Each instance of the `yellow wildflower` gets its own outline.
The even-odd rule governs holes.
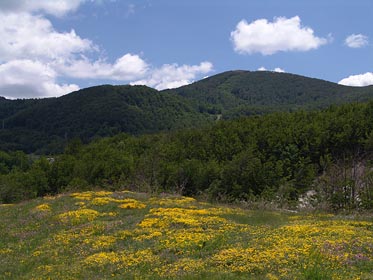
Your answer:
[[[86,222],[94,221],[93,220],[101,214],[98,211],[90,209],[78,209],[80,210],[70,211],[66,212],[59,215],[58,216],[59,220],[63,222],[64,223],[69,223],[74,225]]]
[[[34,209],[35,211],[46,212],[50,212],[51,210],[51,208],[49,204],[43,203],[45,204],[41,204],[35,207]]]
[[[95,249],[101,249],[109,247],[115,243],[116,242],[116,238],[113,236],[100,236],[93,239],[88,239],[84,240],[84,243],[89,244]]]
[[[140,201],[133,199],[128,199],[130,198],[121,200],[122,205],[121,203],[119,206],[119,208],[126,209],[142,209],[146,207],[147,206],[143,203],[139,202]]]

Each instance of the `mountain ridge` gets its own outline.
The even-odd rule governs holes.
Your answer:
[[[170,90],[185,97],[195,99],[202,103],[207,103],[217,105],[217,109],[233,115],[238,106],[244,106],[241,111],[247,110],[237,114],[250,115],[250,110],[260,107],[269,111],[277,111],[281,106],[283,110],[306,109],[316,109],[323,108],[330,105],[356,101],[369,101],[373,86],[361,87],[350,87],[319,79],[306,77],[294,74],[286,73],[280,73],[269,71],[256,71],[252,72],[248,71],[237,70],[221,73],[216,75],[202,80],[193,84]],[[218,85],[216,81],[221,81]],[[277,107],[273,110],[272,106]],[[198,91],[199,95],[195,96]]]
[[[221,73],[178,88],[159,91],[146,86],[114,85],[100,85],[87,88],[56,98],[10,100],[5,98],[0,98],[0,146],[5,150],[22,150],[27,152],[48,153],[60,152],[69,140],[79,138],[84,142],[88,142],[98,137],[110,136],[123,132],[135,135],[202,126],[210,123],[217,119],[232,119],[245,116],[281,111],[309,110],[325,108],[329,106],[352,102],[364,102],[373,99],[373,86],[363,87],[349,87],[318,79],[293,74],[264,71],[255,71],[235,70]]]

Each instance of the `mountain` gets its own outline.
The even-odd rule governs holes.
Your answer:
[[[160,91],[144,86],[117,86],[105,85],[88,88],[57,98],[12,100],[0,98],[0,147],[4,150],[22,150],[27,152],[48,153],[61,152],[68,140],[79,138],[84,142],[88,142],[98,137],[114,135],[119,132],[125,132],[131,134],[140,134],[202,126],[220,118],[229,119],[255,114],[260,114],[277,111],[291,111],[301,109],[317,109],[336,104],[367,101],[373,98],[373,87],[348,87],[325,81],[286,73],[238,71],[228,71],[176,89]]]
[[[6,119],[7,118],[15,114],[20,111],[29,107],[41,101],[42,100],[32,99],[27,99],[9,100],[5,98],[0,96],[0,120]]]
[[[339,104],[351,102],[361,102],[370,100],[373,96],[373,86],[367,87],[349,87],[318,79],[310,78],[292,74],[263,71],[258,71],[254,72],[237,70],[226,72],[207,78],[193,84],[174,89],[170,91],[182,96],[199,104],[200,110],[212,113],[221,112],[225,118],[232,118],[247,115],[277,111],[293,111],[299,109],[315,109],[324,108],[333,104]]]
[[[61,151],[67,140],[77,137],[86,142],[98,137],[113,135],[120,132],[126,132],[132,134],[141,134],[196,126],[200,123],[206,123],[208,117],[201,113],[197,113],[189,101],[182,97],[168,92],[161,92],[145,86],[116,86],[104,85],[85,89],[57,98],[52,98],[28,101],[29,100],[0,100],[0,108],[7,108],[6,112],[2,113],[2,120],[0,134],[0,146],[4,149],[10,150],[19,149],[29,152],[42,152],[47,151],[56,152]]]

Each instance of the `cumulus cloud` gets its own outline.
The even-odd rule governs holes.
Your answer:
[[[80,4],[89,0],[40,0],[36,1],[30,0],[2,0],[0,4],[0,15],[1,19],[0,30],[0,95],[10,98],[23,98],[36,97],[59,96],[79,89],[78,84],[60,84],[61,78],[87,79],[101,79],[119,81],[125,83],[133,81],[138,84],[146,84],[160,89],[176,87],[190,83],[200,74],[206,74],[212,70],[212,64],[208,62],[203,62],[199,65],[186,65],[168,64],[158,67],[153,67],[138,55],[129,53],[123,55],[112,62],[104,58],[91,58],[95,56],[100,57],[104,51],[100,50],[91,40],[81,37],[73,30],[62,32],[56,30],[50,21],[42,15],[46,13],[60,16],[77,9]],[[129,8],[133,13],[136,6],[130,4]],[[90,0],[90,2],[100,3],[100,0]]]
[[[291,18],[281,17],[274,18],[274,22],[268,22],[267,19],[259,19],[250,23],[245,20],[241,20],[237,25],[235,30],[231,32],[231,39],[234,45],[234,50],[241,54],[247,54],[260,53],[263,55],[270,55],[282,51],[307,51],[318,48],[328,42],[327,38],[316,37],[312,28],[301,26],[301,19],[297,16]]]
[[[6,12],[17,13],[25,12],[27,13],[38,12],[42,12],[56,16],[60,16],[64,15],[69,12],[77,9],[81,3],[85,2],[87,0],[16,0],[18,1],[12,0],[0,0],[0,11]]]
[[[133,81],[131,85],[146,85],[155,88],[159,90],[178,87],[189,84],[200,74],[206,74],[212,71],[213,65],[209,62],[203,62],[198,65],[184,65],[180,66],[177,64],[165,64],[158,68],[152,67],[139,56],[134,54],[125,54],[113,63],[109,63],[103,60],[99,60],[92,62],[85,58],[79,60],[75,60],[63,65],[55,65],[57,70],[67,76],[75,78],[102,79],[106,79],[118,81]]]
[[[286,71],[284,69],[277,67],[272,71],[280,73],[284,73]]]
[[[84,57],[80,59],[68,61],[67,63],[60,65],[59,64],[55,65],[56,69],[57,69],[66,76],[77,78],[102,79],[120,80],[124,81],[128,80],[139,79],[147,73],[149,66],[146,62],[137,55],[130,54],[126,54],[116,60],[113,64],[109,63],[104,60],[91,61]]]
[[[90,40],[81,38],[72,30],[69,32],[59,32],[54,29],[50,21],[42,16],[24,12],[23,10],[31,9],[28,5],[40,5],[47,2],[39,1],[19,1],[5,1],[0,4],[1,10],[0,14],[2,23],[0,26],[0,67],[1,71],[0,86],[1,95],[11,98],[45,97],[50,96],[59,96],[70,92],[80,88],[74,84],[58,84],[58,78],[60,75],[55,66],[65,64],[83,53],[97,51],[96,47]],[[63,5],[66,1],[48,1],[49,5]],[[12,6],[8,3],[18,2]],[[3,6],[8,5],[6,10]],[[19,10],[23,11],[16,13]]]
[[[180,66],[177,64],[166,64],[159,68],[151,70],[147,78],[130,83],[136,85],[146,85],[155,88],[159,90],[178,87],[189,84],[195,79],[197,75],[204,74],[208,73],[212,71],[213,67],[212,63],[206,61],[196,65],[184,65]]]
[[[345,45],[346,45],[351,48],[360,48],[365,46],[368,45],[368,37],[362,34],[352,34],[345,38]]]
[[[277,67],[272,70],[267,70],[265,67],[262,66],[256,70],[259,71],[269,71],[281,73],[284,73],[285,71],[284,69]]]
[[[339,81],[338,83],[342,85],[351,86],[364,86],[373,85],[373,74],[372,72],[368,72],[364,74],[352,75]]]
[[[26,98],[37,97],[60,96],[79,89],[78,85],[72,84],[63,84],[61,85],[56,83],[57,73],[50,67],[40,62],[28,60],[14,60],[0,65],[0,91],[2,95],[8,98]]]
[[[58,32],[54,29],[50,21],[40,16],[36,16],[26,13],[14,14],[16,13],[0,14],[3,23],[0,26],[0,59],[8,61],[14,59],[26,59],[31,57],[43,61],[67,59],[73,55],[84,52],[98,50],[90,40],[80,38],[73,30],[64,33]]]

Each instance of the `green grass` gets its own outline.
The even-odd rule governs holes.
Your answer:
[[[41,198],[13,205],[0,205],[0,279],[225,279],[373,279],[373,224],[371,218],[355,219],[320,214],[312,215],[248,210],[199,202],[191,198],[167,195],[152,197],[146,193],[118,192],[88,192]]]

